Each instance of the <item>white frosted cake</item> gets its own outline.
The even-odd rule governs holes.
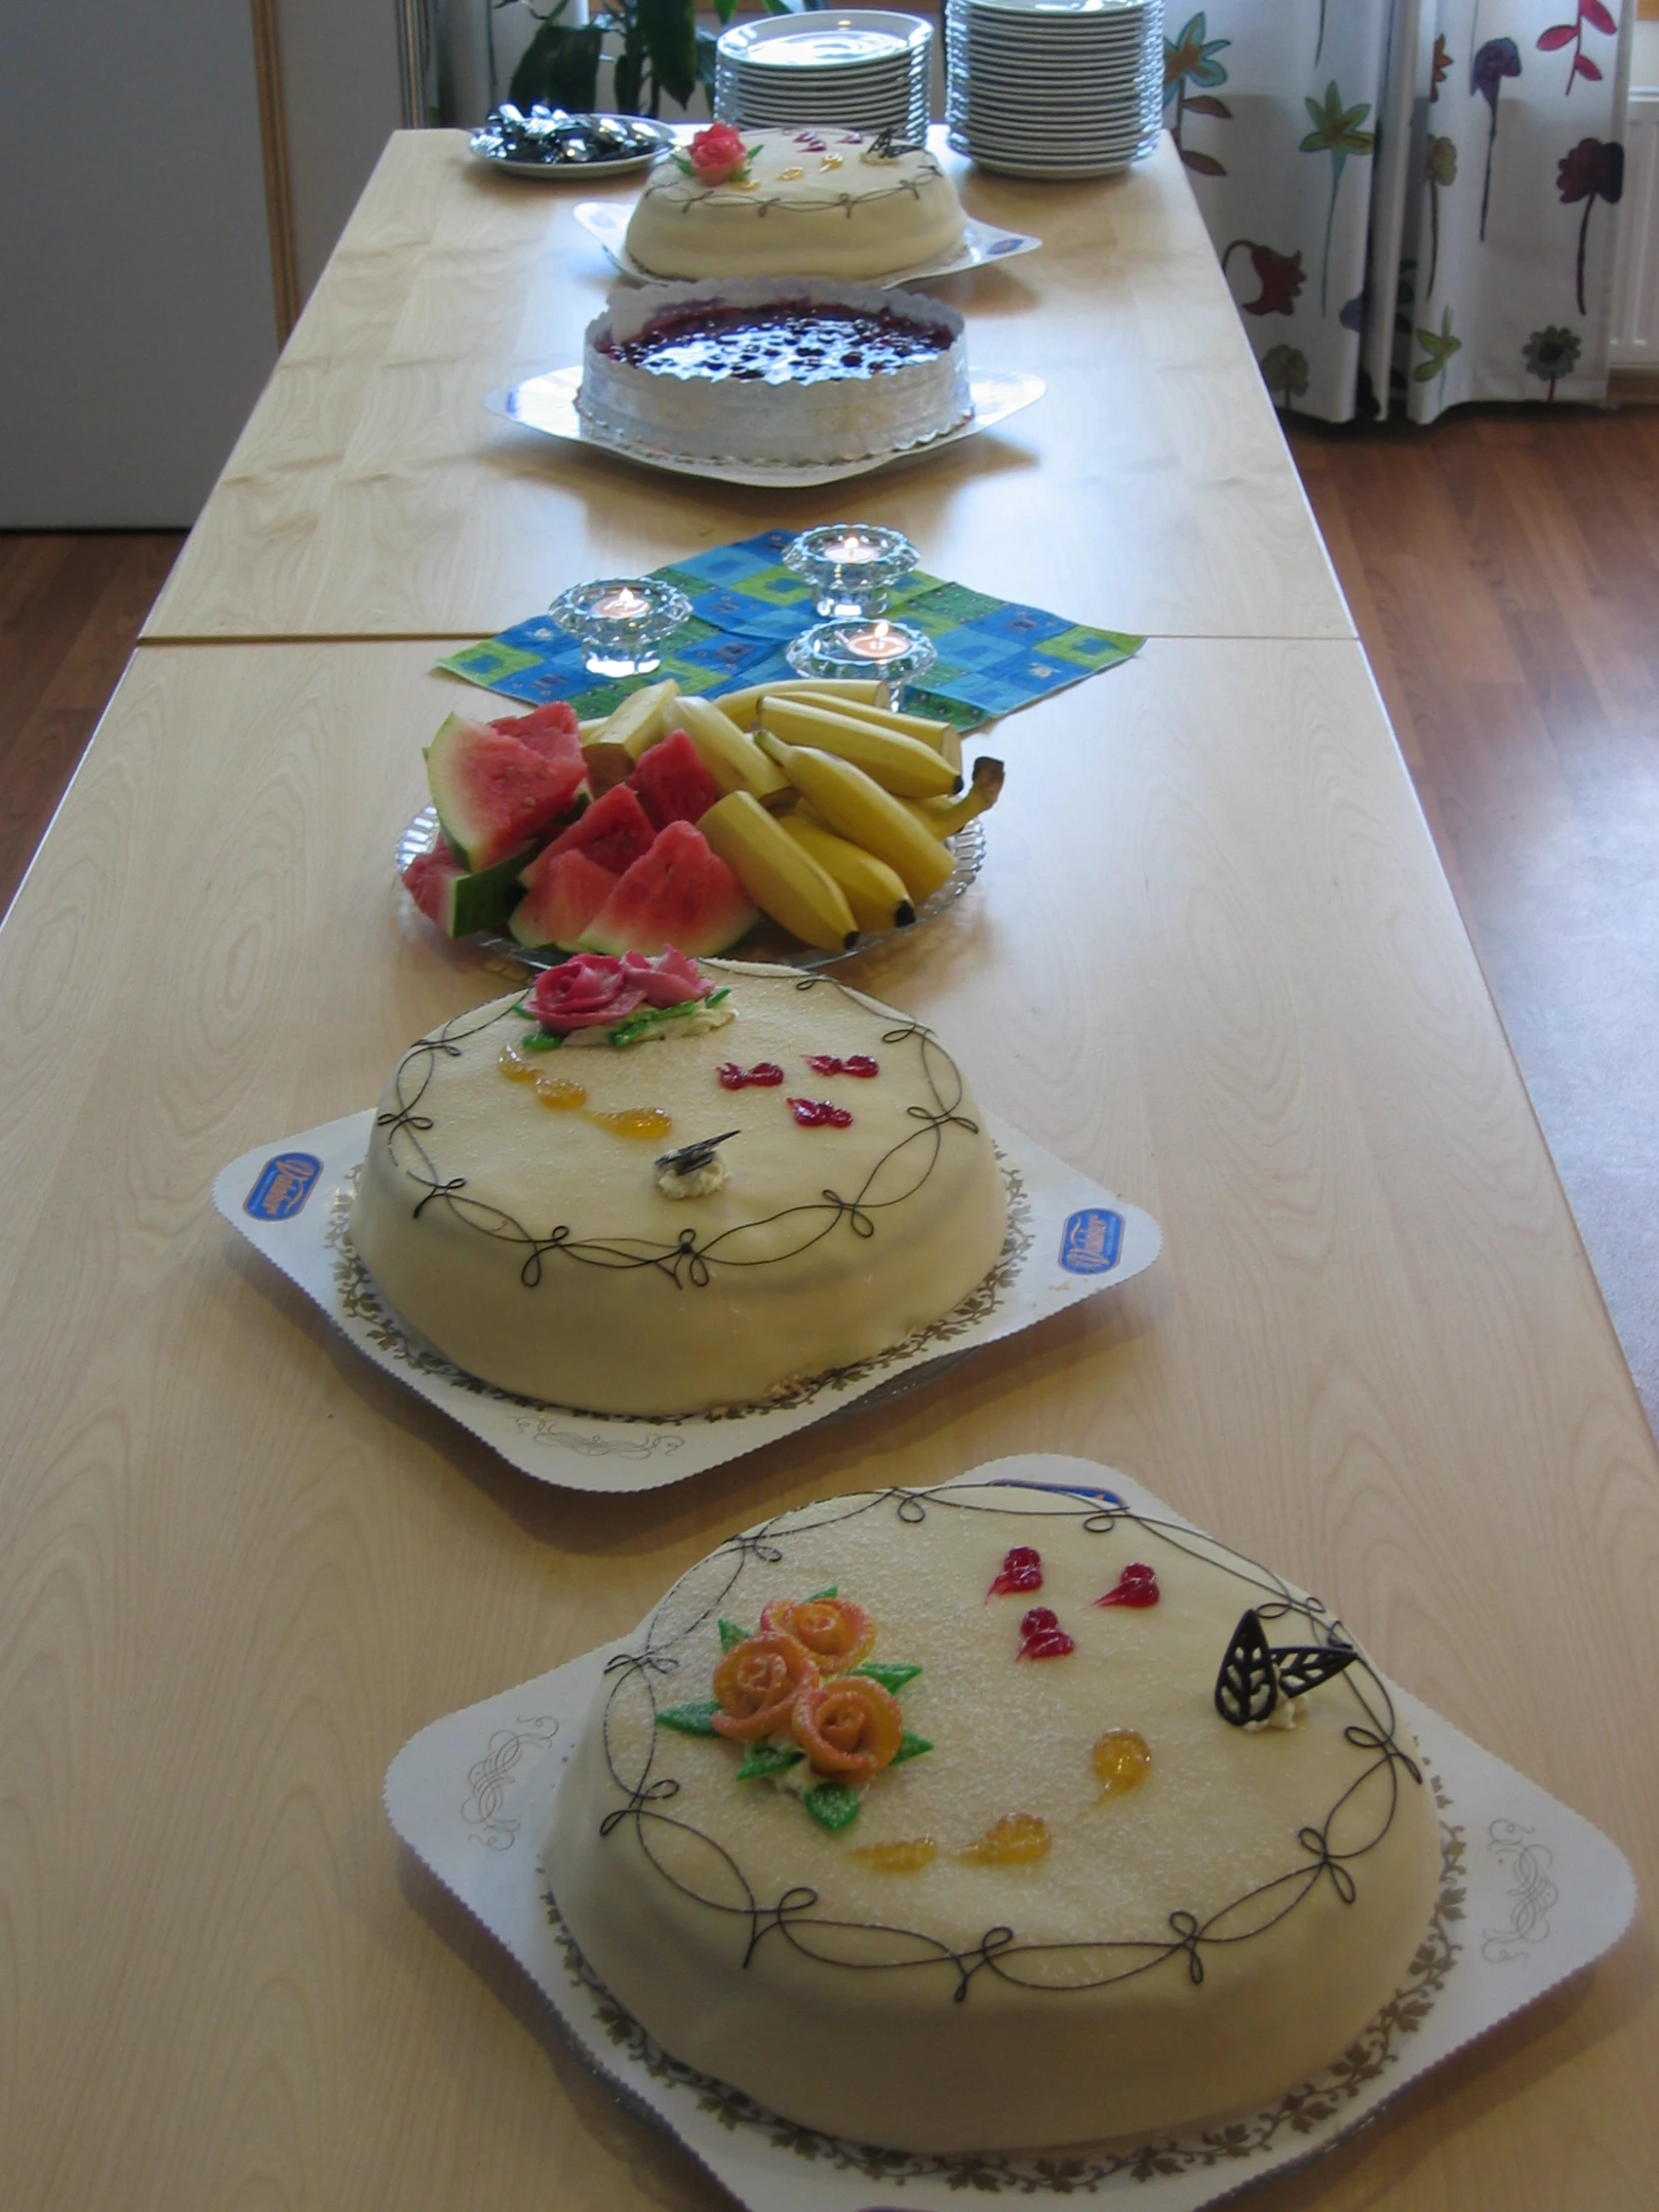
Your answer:
[[[409,1049],[384,1090],[350,1217],[350,1240],[383,1300],[411,1331],[468,1373],[515,1393],[599,1412],[666,1415],[762,1400],[796,1382],[875,1356],[955,1307],[985,1279],[1001,1254],[1007,1221],[1000,1169],[959,1070],[929,1030],[827,979],[787,969],[686,962],[671,952],[657,962],[583,955],[545,973],[534,986],[460,1016]]]
[[[693,459],[804,465],[863,458],[920,444],[968,419],[972,405],[962,318],[954,310],[920,294],[787,276],[642,286],[618,298],[586,330],[578,410],[595,428],[665,452]]]
[[[1323,1605],[1210,1538],[1123,1507],[1092,1468],[1073,1490],[994,1473],[940,1490],[863,1492],[785,1514],[720,1547],[677,1584],[605,1670],[594,1708],[558,1789],[542,1854],[552,1905],[594,1972],[667,2052],[804,2126],[895,2149],[958,2153],[1150,2136],[1261,2108],[1342,2055],[1400,1985],[1430,1924],[1441,1867],[1437,1820],[1412,1741],[1384,1684]]]
[[[868,279],[947,261],[961,245],[964,220],[954,187],[932,155],[917,147],[894,148],[884,134],[830,125],[797,129],[743,129],[740,140],[748,158],[739,174],[707,183],[686,159],[665,158],[653,169],[629,223],[626,244],[635,264],[653,275],[672,277],[741,276],[779,274]]]

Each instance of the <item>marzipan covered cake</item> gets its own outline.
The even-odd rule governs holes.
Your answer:
[[[511,1392],[600,1413],[672,1415],[759,1402],[787,1385],[874,1356],[949,1312],[978,1287],[1002,1255],[1007,1215],[999,1164],[959,1067],[928,1028],[824,976],[724,962],[698,963],[670,950],[659,957],[580,955],[544,972],[534,985],[456,1017],[408,1049],[383,1092],[351,1212],[349,1237],[381,1297],[410,1332],[468,1373]]]
[[[1339,2057],[1397,1988],[1428,1930],[1441,1867],[1437,1823],[1414,1745],[1385,1685],[1337,1620],[1275,1573],[1178,1523],[1125,1509],[1109,1490],[1056,1488],[989,1474],[942,1489],[859,1493],[785,1514],[722,1545],[673,1588],[607,1668],[544,1836],[543,1867],[554,1908],[594,1972],[666,2051],[805,2127],[896,2149],[941,2152],[1026,2148],[1148,2135],[1255,2110]]]

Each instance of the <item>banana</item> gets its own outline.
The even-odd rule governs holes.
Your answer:
[[[797,812],[779,818],[780,827],[842,887],[859,929],[884,932],[912,924],[916,914],[902,880],[891,867],[871,853]]]
[[[884,702],[887,687],[880,679],[843,679],[789,680],[753,686],[721,696],[717,704],[742,730],[753,728],[758,707],[764,698],[777,695],[823,696],[826,704],[856,701],[871,704]]]
[[[593,743],[611,718],[606,715],[578,721],[578,737],[584,748]]]
[[[712,850],[731,866],[751,899],[788,930],[808,944],[830,952],[849,948],[856,942],[857,928],[843,890],[748,790],[732,791],[700,817],[697,826]]]
[[[787,743],[810,746],[852,762],[894,796],[918,799],[949,795],[958,789],[960,780],[933,749],[914,739],[802,700],[768,696],[760,708],[763,729]]]
[[[754,740],[733,724],[720,706],[699,695],[682,695],[674,704],[674,725],[685,730],[705,768],[724,794],[745,790],[761,802],[783,796],[789,789],[788,781],[758,748]]]
[[[886,862],[899,875],[913,902],[923,900],[949,878],[955,862],[944,846],[907,812],[904,806],[854,764],[812,747],[792,747],[769,732],[759,741],[822,820],[833,830]]]
[[[905,802],[907,811],[936,836],[943,838],[962,829],[967,823],[993,806],[1002,789],[1005,773],[1003,763],[991,757],[980,757],[974,764],[969,788],[957,798]]]
[[[859,702],[842,703],[833,697],[803,692],[789,695],[803,704],[821,705],[844,714],[852,719],[870,723],[887,731],[915,739],[936,752],[940,751],[944,735],[952,726],[946,721],[896,711],[890,708]]]
[[[587,765],[590,791],[596,799],[618,784],[626,781],[637,763],[625,747],[604,742],[597,742],[583,746],[584,759]]]
[[[628,696],[609,718],[593,742],[621,746],[636,763],[651,746],[667,735],[678,724],[670,717],[680,689],[675,679],[667,678]]]

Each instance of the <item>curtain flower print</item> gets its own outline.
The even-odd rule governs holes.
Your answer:
[[[1213,58],[1230,45],[1229,39],[1208,40],[1206,16],[1202,11],[1189,19],[1174,41],[1166,40],[1163,105],[1167,115],[1173,101],[1175,113],[1170,129],[1184,165],[1201,175],[1218,178],[1227,172],[1214,156],[1187,147],[1182,136],[1188,113],[1231,122],[1233,113],[1225,102],[1214,96],[1213,89],[1227,82],[1227,69]],[[1189,84],[1204,88],[1195,94],[1188,92]]]
[[[1338,421],[1398,407],[1420,422],[1465,399],[1599,399],[1605,388],[1613,252],[1623,192],[1623,119],[1633,0],[1212,0],[1174,19],[1165,43],[1165,113],[1274,401]]]
[[[1538,51],[1553,52],[1572,46],[1573,54],[1566,85],[1568,95],[1580,78],[1596,84],[1603,80],[1602,68],[1583,51],[1583,43],[1586,26],[1608,37],[1617,37],[1617,23],[1602,0],[1578,0],[1575,22],[1549,26],[1536,40]]]

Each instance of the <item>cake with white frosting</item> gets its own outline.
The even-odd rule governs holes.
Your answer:
[[[784,1514],[720,1547],[677,1584],[606,1666],[595,1704],[556,1795],[542,1857],[553,1908],[593,1971],[668,2053],[801,2125],[898,2150],[963,2153],[1150,2136],[1261,2108],[1341,2056],[1400,1985],[1429,1928],[1441,1867],[1437,1820],[1413,1742],[1383,1681],[1328,1610],[1267,1569],[1171,1519],[1129,1510],[1083,1462],[1049,1462],[1063,1488],[995,1471],[935,1491],[869,1491]]]
[[[349,1238],[383,1301],[411,1333],[470,1374],[514,1393],[602,1413],[674,1415],[765,1400],[793,1383],[879,1355],[959,1304],[999,1261],[1007,1223],[1000,1168],[960,1071],[930,1030],[825,977],[723,962],[692,963],[671,952],[657,961],[584,955],[546,972],[535,985],[458,1017],[410,1047],[384,1090],[350,1215]]]
[[[895,146],[889,135],[829,125],[796,129],[743,129],[740,166],[725,173],[717,163],[706,177],[687,156],[665,158],[652,170],[629,222],[625,243],[634,262],[653,276],[688,278],[785,274],[866,280],[935,265],[954,256],[963,239],[963,216],[954,186],[934,157],[923,148]]]
[[[898,451],[926,442],[968,420],[972,410],[963,320],[955,310],[920,294],[792,276],[644,285],[616,297],[585,333],[578,413],[599,433],[689,460],[819,466]]]

